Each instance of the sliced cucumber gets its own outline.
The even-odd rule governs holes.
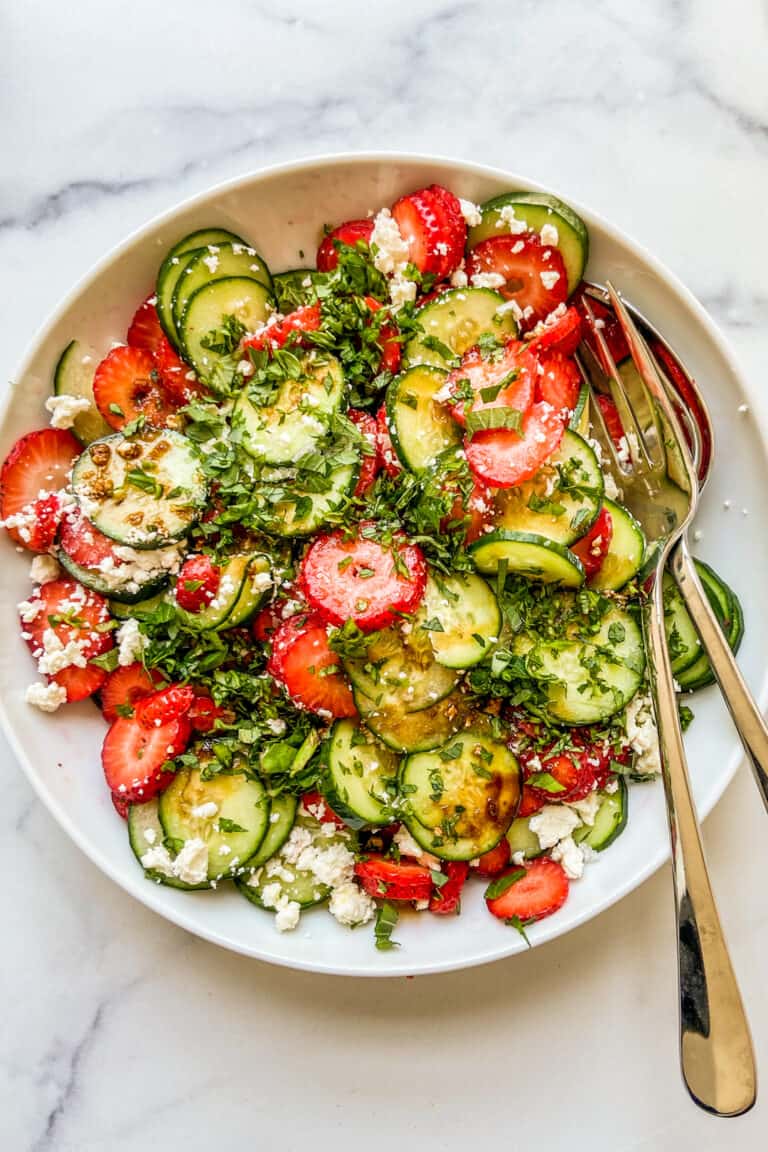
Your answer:
[[[558,449],[532,479],[521,485],[500,491],[494,500],[499,512],[497,519],[497,527],[514,532],[533,533],[567,546],[585,534],[594,522],[602,507],[604,487],[600,464],[591,446],[577,433],[567,430]]]
[[[151,614],[162,604],[167,604],[169,601],[167,592],[161,592],[136,603],[131,603],[110,599],[109,604],[110,614],[115,618],[121,620],[132,618],[140,620]]]
[[[269,289],[258,280],[244,277],[228,277],[210,282],[197,289],[187,302],[179,334],[186,358],[193,366],[201,378],[206,381],[213,378],[217,369],[223,366],[228,354],[207,347],[208,342],[216,342],[216,335],[228,317],[234,317],[248,332],[252,332],[267,320],[272,311],[272,297]]]
[[[464,723],[467,711],[465,699],[457,692],[425,709],[415,712],[408,712],[395,708],[376,707],[361,691],[354,694],[356,705],[365,724],[387,747],[398,752],[414,752],[431,750],[445,743]]]
[[[584,825],[573,832],[573,840],[586,845],[596,852],[602,851],[617,839],[626,826],[628,817],[628,787],[623,777],[617,777],[618,789],[613,792],[603,791],[599,793],[601,801],[592,826]]]
[[[662,588],[665,631],[673,675],[677,677],[694,663],[703,651],[700,639],[675,582],[670,573],[665,571],[663,575]]]
[[[475,665],[490,655],[499,639],[502,625],[502,617],[497,599],[487,582],[478,576],[470,574],[454,574],[448,577],[433,572],[428,579],[424,600],[424,612],[430,641],[436,662],[450,668],[465,668]]]
[[[315,531],[325,524],[331,516],[339,512],[353,494],[359,473],[360,460],[357,454],[356,463],[337,465],[324,480],[324,489],[305,490],[289,475],[292,470],[288,469],[285,478],[277,468],[269,479],[261,478],[257,491],[260,501],[257,511],[266,532],[285,537],[302,536]]]
[[[645,537],[639,524],[627,509],[611,500],[604,498],[604,506],[610,514],[612,523],[612,535],[607,554],[598,572],[588,580],[590,588],[602,591],[613,591],[621,589],[635,576],[642,566],[645,553]]]
[[[426,617],[417,617],[408,635],[393,626],[372,635],[365,658],[348,658],[344,660],[344,669],[352,684],[356,699],[366,698],[358,705],[368,713],[382,709],[388,711],[415,712],[428,708],[447,697],[456,687],[459,674],[437,662],[434,655],[429,633],[419,626],[418,620]]]
[[[438,750],[409,755],[403,764],[401,786],[410,808],[405,822],[414,839],[429,852],[444,860],[469,860],[482,855],[496,846],[511,824],[519,803],[522,785],[520,768],[516,758],[504,742],[492,738],[482,726],[462,732]]]
[[[725,582],[708,566],[699,560],[695,560],[696,569],[707,597],[726,637],[733,651],[737,653],[743,634],[743,614],[737,597]],[[681,688],[686,691],[697,690],[714,682],[714,676],[706,653],[700,648],[697,658],[674,674]],[[680,600],[678,610],[687,622],[684,626],[695,630],[682,600]]]
[[[273,288],[276,299],[277,310],[282,314],[289,314],[302,306],[312,302],[315,298],[312,286],[319,274],[313,269],[300,268],[273,275]]]
[[[331,808],[353,827],[361,827],[366,824],[388,824],[394,819],[392,802],[396,794],[400,757],[372,737],[370,733],[350,720],[339,720],[334,724],[326,750],[323,792]]]
[[[442,369],[429,365],[418,365],[407,370],[392,381],[387,391],[386,404],[387,420],[394,449],[403,466],[413,472],[420,472],[432,465],[439,454],[452,446],[460,444],[462,439],[461,431],[446,406],[435,400],[447,376]]]
[[[256,853],[246,863],[246,868],[255,868],[262,865],[279,851],[288,838],[295,822],[299,798],[289,793],[282,793],[271,798],[268,827],[265,835]]]
[[[590,412],[589,399],[590,391],[589,386],[585,381],[581,387],[578,398],[569,423],[569,428],[585,439],[589,438],[590,428]]]
[[[240,626],[248,621],[265,603],[270,593],[273,583],[271,572],[272,562],[269,556],[261,553],[251,556],[238,598],[230,614],[226,619],[223,628],[228,629]]]
[[[405,345],[404,358],[406,364],[429,364],[444,368],[451,367],[440,347],[445,346],[456,358],[477,343],[481,334],[489,333],[505,341],[517,335],[517,325],[509,309],[499,312],[505,303],[504,297],[494,290],[481,288],[463,288],[446,291],[418,311],[418,318],[423,329],[423,335],[414,337]]]
[[[214,598],[208,606],[197,612],[190,612],[180,607],[176,602],[174,594],[172,600],[182,624],[189,629],[197,631],[208,631],[227,627],[231,616],[241,596],[251,562],[250,555],[236,555],[229,560],[222,570],[219,587]]]
[[[171,248],[160,267],[156,287],[156,306],[161,325],[167,336],[176,346],[180,346],[179,337],[173,319],[173,297],[177,281],[183,270],[188,256],[192,252],[204,249],[209,245],[216,245],[229,242],[244,243],[237,235],[225,229],[214,228],[199,230],[187,235]]]
[[[158,813],[158,799],[153,799],[141,804],[133,804],[129,806],[127,822],[130,847],[141,865],[144,856],[153,848],[162,847],[165,835]],[[197,885],[188,884],[171,874],[156,868],[144,869],[147,878],[166,886],[189,891],[209,888],[211,881],[207,880]]]
[[[578,558],[565,547],[545,537],[523,532],[505,531],[496,531],[483,536],[470,545],[469,552],[478,570],[485,574],[496,574],[502,562],[508,571],[547,583],[555,582],[570,587],[577,587],[584,583],[584,569]]]
[[[153,597],[168,585],[170,575],[167,569],[160,568],[142,573],[139,580],[137,571],[128,579],[121,581],[119,566],[108,573],[83,567],[73,560],[62,548],[58,548],[56,555],[59,562],[66,572],[85,587],[117,602],[133,607],[141,602]],[[131,610],[127,615],[135,615]]]
[[[575,290],[583,276],[589,253],[589,238],[586,226],[579,216],[566,204],[557,198],[546,193],[521,191],[503,194],[488,201],[481,206],[482,222],[469,230],[468,245],[470,249],[491,236],[502,235],[511,231],[509,222],[504,220],[503,209],[512,207],[516,219],[522,221],[530,231],[539,232],[547,224],[555,227],[558,233],[557,246],[566,267],[569,295]]]
[[[175,286],[172,303],[174,324],[177,332],[182,332],[184,327],[184,314],[188,303],[194,293],[200,288],[215,281],[233,277],[242,277],[256,280],[272,292],[272,281],[267,265],[254,249],[237,242],[229,242],[218,245],[210,245],[206,248],[189,254]]]
[[[346,391],[341,363],[333,357],[310,352],[301,362],[301,374],[296,378],[286,376],[279,386],[273,403],[259,407],[250,399],[246,387],[237,400],[233,420],[242,424],[243,434],[242,443],[246,450],[260,461],[277,465],[294,463],[307,453],[313,451],[321,439],[327,435],[330,418],[340,410]]]
[[[178,771],[168,788],[160,795],[159,816],[165,835],[173,841],[185,842],[196,838],[204,841],[208,849],[208,879],[213,880],[236,873],[240,867],[256,853],[267,831],[270,807],[269,798],[261,782],[242,773],[218,774],[204,781],[199,768]]]
[[[510,847],[510,853],[513,858],[516,853],[522,853],[525,859],[530,859],[540,855],[542,851],[538,836],[531,830],[528,817],[518,817],[512,823],[506,833],[506,837]]]
[[[95,370],[100,360],[98,353],[91,347],[77,340],[72,340],[63,351],[55,368],[53,385],[55,395],[88,400],[90,407],[76,415],[72,428],[73,433],[83,445],[109,435],[112,430],[100,414],[95,403],[93,391],[93,381]]]
[[[330,895],[330,886],[320,882],[312,871],[299,869],[293,863],[282,858],[285,844],[279,853],[263,865],[255,866],[249,862],[244,873],[236,879],[236,885],[240,892],[253,903],[262,908],[271,909],[284,901],[295,901],[302,909],[323,902]],[[341,844],[353,851],[356,842],[351,832],[339,830],[332,836],[326,836],[317,820],[300,809],[293,826],[306,830],[311,836],[310,846],[320,852]],[[275,900],[265,900],[265,896],[275,896]]]
[[[578,725],[597,723],[607,719],[622,709],[640,687],[645,672],[645,655],[640,626],[634,614],[613,604],[603,615],[597,632],[588,639],[582,638],[584,631],[578,617],[557,640],[551,640],[522,630],[511,639],[512,652],[525,659],[528,674],[540,683],[547,697],[547,709],[551,718],[560,723]]]
[[[193,442],[175,430],[148,428],[130,438],[117,433],[89,445],[75,463],[72,473],[72,488],[86,517],[109,538],[137,549],[154,549],[181,539],[199,518],[207,500],[207,484],[198,450]]]

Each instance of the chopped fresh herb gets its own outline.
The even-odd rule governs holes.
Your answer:
[[[217,820],[218,826],[221,831],[227,833],[242,833],[247,831],[245,828],[229,818],[220,816]]]
[[[399,947],[399,943],[392,939],[392,934],[397,925],[399,915],[399,911],[396,905],[385,900],[379,906],[374,926],[375,945],[378,950],[384,951]]]
[[[527,875],[526,869],[522,868],[518,868],[504,874],[492,880],[485,890],[484,897],[487,900],[492,900],[497,898],[504,894],[510,887]]]
[[[565,786],[558,781],[550,772],[543,771],[534,774],[529,777],[527,781],[529,785],[540,789],[548,793],[555,794],[566,791]]]

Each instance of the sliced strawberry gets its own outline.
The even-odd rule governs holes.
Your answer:
[[[383,403],[376,414],[377,435],[381,465],[387,476],[395,479],[402,471],[402,467],[392,444],[387,420],[386,407]]]
[[[597,403],[601,411],[607,431],[612,440],[616,446],[620,446],[624,437],[624,433],[617,407],[611,397],[598,393],[596,395]]]
[[[398,329],[394,324],[386,323],[381,326],[378,342],[381,348],[381,356],[380,371],[390,371],[393,375],[399,370],[402,354],[402,344],[398,338]],[[372,312],[376,312],[384,306],[372,296],[366,296],[365,300]]]
[[[270,642],[275,632],[285,620],[300,614],[305,618],[309,615],[309,611],[293,586],[285,590],[284,596],[268,605],[259,612],[254,619],[251,628],[254,638],[261,643]]]
[[[348,409],[347,416],[359,430],[371,450],[371,454],[362,454],[360,471],[354,495],[360,497],[364,496],[373,484],[381,466],[378,447],[376,421],[370,414],[358,409]]]
[[[321,823],[332,823],[341,829],[346,829],[347,825],[332,809],[325,798],[318,790],[305,793],[302,798],[302,805],[307,812]]]
[[[340,718],[355,716],[357,713],[351,691],[340,669],[340,658],[330,650],[325,624],[317,617],[300,618],[283,621],[275,634],[267,671],[284,686],[287,692],[296,704],[321,715]]]
[[[480,242],[468,255],[467,270],[470,279],[479,274],[493,274],[503,277],[504,282],[498,289],[505,298],[516,302],[521,312],[520,327],[527,331],[549,315],[567,298],[567,275],[561,255],[557,248],[544,245],[536,233],[526,233],[522,235],[505,235],[493,236]]]
[[[464,521],[465,543],[470,544],[480,537],[489,521],[494,506],[492,492],[486,486],[476,482],[466,501],[462,492],[458,491],[450,513],[441,523],[441,530],[445,532],[450,530],[451,526]]]
[[[423,273],[430,273],[440,280],[448,277],[461,264],[466,240],[466,225],[457,200],[448,190],[436,185],[432,186],[410,194],[397,201],[392,208],[392,214],[403,238],[408,246],[410,262]]]
[[[520,806],[518,812],[518,817],[526,817],[532,815],[543,807],[548,802],[548,798],[544,796],[537,790],[525,784],[522,791]]]
[[[22,621],[22,629],[32,654],[41,664],[40,671],[66,689],[69,703],[85,698],[102,686],[107,673],[88,662],[115,646],[107,601],[96,593],[86,589],[75,581],[63,579],[49,582],[36,588],[29,600],[30,605],[40,605],[33,621]],[[63,659],[66,665],[55,672],[50,671]]]
[[[164,426],[176,409],[163,385],[152,354],[142,349],[120,346],[112,349],[97,367],[93,382],[94,399],[102,416],[111,427],[118,430],[142,415],[148,423],[157,426]]]
[[[566,356],[572,356],[581,341],[583,324],[582,318],[577,308],[572,306],[567,308],[555,322],[542,326],[541,330],[529,341],[528,348],[531,353],[537,356],[557,352]]]
[[[143,302],[136,312],[129,327],[126,339],[128,346],[135,348],[142,349],[154,355],[158,352],[166,338],[159,320],[156,307],[156,299],[153,294]]]
[[[595,575],[600,568],[608,552],[613,534],[613,524],[610,512],[603,507],[588,533],[570,547],[583,564],[587,577]]]
[[[162,340],[154,354],[155,364],[165,391],[173,405],[182,406],[205,394],[205,388],[198,379],[193,369],[180,357],[164,333]]]
[[[584,319],[584,327],[583,331],[584,339],[596,353],[596,342],[591,332],[591,326],[588,317],[587,306],[592,313],[613,358],[616,364],[630,355],[629,348],[618,320],[611,309],[579,289],[574,298],[574,305]]]
[[[486,893],[486,901],[489,911],[499,919],[508,920],[514,918],[523,923],[541,919],[559,910],[567,898],[569,890],[568,878],[560,864],[546,857],[538,857],[519,868],[515,868],[493,881]]]
[[[458,913],[460,909],[461,893],[469,872],[469,865],[464,862],[448,862],[443,865],[442,873],[446,878],[445,882],[435,886],[429,901],[429,911],[439,915],[448,915]]]
[[[479,432],[465,443],[467,462],[480,481],[489,485],[502,488],[515,486],[532,477],[551,454],[558,448],[564,434],[564,421],[548,404],[535,403],[523,418],[520,433],[505,429]]]
[[[153,693],[162,681],[162,676],[155,670],[147,671],[140,662],[118,667],[108,674],[101,690],[101,709],[106,720],[111,722],[128,711],[132,711],[136,701]]]
[[[148,728],[158,728],[187,715],[196,699],[194,689],[188,685],[169,685],[153,692],[137,701],[135,707],[135,714],[141,724]]]
[[[151,799],[165,789],[173,779],[173,773],[162,768],[167,762],[184,751],[187,745],[190,730],[188,721],[183,717],[154,728],[146,728],[136,717],[128,718],[118,717],[109,728],[102,749],[102,764],[107,784],[113,794],[130,803],[139,803]]]
[[[129,812],[130,805],[128,801],[124,800],[122,796],[114,793],[110,793],[111,800],[114,808],[118,814],[122,819],[127,820]]]
[[[552,353],[541,357],[540,365],[542,370],[536,375],[536,400],[549,404],[568,421],[576,406],[581,388],[581,378],[577,367],[572,359],[560,353]]]
[[[225,723],[233,723],[235,716],[234,712],[216,704],[210,696],[198,693],[186,714],[194,732],[207,733],[215,729],[217,720],[221,720]]]
[[[365,891],[374,898],[401,901],[416,901],[429,900],[432,894],[433,882],[429,869],[416,864],[398,863],[375,854],[371,854],[355,863],[355,874]]]
[[[300,584],[309,604],[318,611],[325,620],[339,626],[352,619],[363,631],[372,631],[388,626],[401,614],[413,612],[422,599],[426,583],[426,563],[420,548],[399,536],[388,547],[365,535],[376,526],[362,523],[359,527],[358,535],[350,538],[340,531],[317,538],[306,553],[301,567]]]
[[[444,386],[447,391],[462,395],[468,380],[473,395],[471,401],[460,399],[451,409],[452,416],[462,426],[466,425],[466,411],[478,412],[485,409],[497,407],[512,408],[522,413],[529,411],[534,399],[534,391],[538,365],[536,360],[519,342],[510,341],[500,353],[486,358],[478,347],[473,347],[463,356],[461,365],[450,373]]]
[[[503,837],[496,847],[481,856],[473,870],[478,876],[492,878],[503,873],[510,863],[511,851],[507,838]]]
[[[208,555],[196,555],[185,560],[178,574],[175,587],[175,597],[180,608],[191,613],[196,613],[208,607],[215,598],[221,584],[221,570]]]
[[[61,429],[45,428],[22,436],[14,445],[5,460],[0,473],[0,515],[11,537],[18,543],[34,551],[46,551],[52,544],[60,520],[61,502],[55,494],[67,484],[72,466],[82,451],[82,447],[70,431]]]
[[[343,223],[331,231],[323,240],[318,249],[316,260],[317,271],[326,272],[333,270],[338,265],[338,245],[342,244],[352,247],[361,241],[369,245],[374,225],[372,219],[360,219]]]
[[[116,568],[125,562],[114,553],[115,542],[102,533],[75,508],[65,514],[62,522],[59,542],[64,552],[76,563],[85,568],[96,568],[106,560],[112,560]]]
[[[318,330],[321,325],[321,308],[319,303],[301,306],[285,317],[278,317],[267,322],[260,330],[244,342],[243,350],[252,349],[259,351],[267,349],[279,349],[289,344],[293,345],[301,343],[301,334]]]

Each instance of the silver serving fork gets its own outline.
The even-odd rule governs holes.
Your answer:
[[[694,1101],[706,1110],[725,1116],[739,1115],[755,1104],[756,1074],[749,1027],[725,941],[707,871],[700,830],[691,791],[664,626],[662,576],[668,556],[682,538],[696,510],[699,483],[681,428],[652,354],[611,283],[606,284],[611,305],[621,325],[641,382],[631,396],[624,384],[587,299],[585,303],[595,343],[598,364],[617,409],[625,437],[624,451],[618,453],[605,426],[598,403],[590,405],[615,479],[623,491],[623,501],[642,526],[651,549],[641,610],[651,693],[658,726],[662,771],[670,831],[677,926],[679,993],[680,1057],[684,1081]],[[582,376],[593,385],[580,357]],[[582,345],[582,358],[592,357],[591,351]]]

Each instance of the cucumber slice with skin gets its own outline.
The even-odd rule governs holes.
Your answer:
[[[510,310],[504,310],[505,300],[497,291],[480,288],[460,288],[442,293],[433,301],[419,310],[417,316],[425,334],[413,337],[405,346],[404,357],[405,365],[426,364],[444,368],[452,367],[438,348],[429,346],[430,338],[449,349],[454,357],[459,357],[477,342],[482,333],[490,333],[504,342],[517,336],[517,325]]]
[[[509,844],[511,857],[520,852],[525,859],[531,859],[542,854],[539,837],[530,828],[528,817],[518,817],[512,823],[506,834],[506,838]]]
[[[151,614],[158,606],[169,602],[167,592],[161,592],[134,603],[127,603],[113,599],[109,599],[109,612],[115,618],[121,620],[132,618],[140,620]]]
[[[414,839],[426,850],[442,859],[453,860],[470,860],[482,855],[495,847],[506,833],[518,808],[522,787],[520,767],[516,758],[504,742],[490,737],[482,727],[463,731],[440,749],[409,755],[402,766],[401,789],[407,797],[409,809],[405,822]]]
[[[252,594],[246,589],[256,575],[262,576],[269,571],[269,558],[260,554],[255,557],[248,555],[238,555],[231,558],[223,568],[218,591],[209,605],[197,612],[190,612],[178,606],[174,595],[172,599],[181,622],[185,627],[197,631],[223,630],[242,622],[238,612],[244,593],[248,604],[248,615],[251,609]],[[264,599],[271,586],[271,577],[268,583],[257,581],[261,587],[256,603]]]
[[[226,358],[224,353],[207,348],[205,344],[222,325],[226,317],[232,316],[251,333],[268,319],[273,309],[270,290],[258,280],[244,277],[229,277],[209,282],[196,290],[187,303],[179,332],[186,358],[204,381],[210,380]]]
[[[325,772],[322,791],[333,811],[353,827],[391,823],[394,818],[392,802],[397,790],[400,757],[372,737],[370,733],[350,720],[339,720],[334,725],[325,750]]]
[[[739,601],[735,594],[710,567],[698,560],[693,560],[706,594],[733,651],[737,653],[743,634],[743,615]],[[695,691],[714,682],[714,676],[706,654],[701,648],[698,657],[675,675],[679,685],[684,691]],[[685,607],[681,600],[680,607],[692,628],[694,628]]]
[[[617,839],[626,826],[628,818],[628,808],[629,800],[627,784],[623,777],[616,777],[618,788],[614,792],[600,791],[601,803],[592,826],[584,825],[573,832],[573,839],[578,843],[585,844],[596,852],[602,851]]]
[[[398,752],[414,752],[431,750],[443,744],[461,728],[466,716],[466,706],[464,698],[456,692],[427,708],[414,712],[406,712],[401,709],[377,706],[361,692],[355,691],[353,695],[362,720],[372,733],[376,736],[389,748]]]
[[[583,276],[589,253],[589,238],[586,226],[579,216],[564,202],[548,193],[521,191],[507,193],[489,200],[481,206],[482,222],[471,228],[468,234],[468,248],[472,249],[483,240],[511,232],[510,223],[504,220],[503,209],[512,207],[515,218],[525,224],[528,230],[540,233],[542,228],[548,224],[557,228],[558,236],[556,245],[564,261],[568,278],[568,289],[569,295],[575,290]]]
[[[615,591],[624,587],[639,571],[643,563],[646,547],[644,534],[639,524],[628,510],[608,498],[604,498],[603,504],[611,516],[612,526],[612,534],[608,552],[598,572],[588,580],[589,588],[601,591]]]
[[[288,475],[284,480],[279,474],[269,481],[262,480],[259,487],[263,502],[259,513],[266,532],[285,537],[302,536],[314,532],[326,523],[331,515],[339,511],[351,497],[356,486],[360,467],[359,455],[355,464],[344,464],[334,468],[327,479],[327,488],[322,491],[304,491]]]
[[[341,364],[333,357],[312,352],[301,361],[301,375],[296,379],[287,377],[280,383],[273,404],[257,407],[249,397],[246,386],[235,404],[234,419],[242,422],[244,448],[259,461],[277,465],[294,463],[306,454],[316,449],[318,442],[327,435],[330,418],[339,411],[345,398],[346,390]]]
[[[74,420],[72,431],[78,440],[85,445],[111,434],[112,430],[100,414],[95,403],[93,391],[93,378],[100,359],[98,353],[91,347],[74,339],[64,349],[55,368],[53,385],[55,395],[89,400],[90,408],[79,413]]]
[[[533,533],[567,546],[585,534],[597,518],[603,503],[604,486],[602,472],[595,452],[585,440],[573,431],[567,430],[558,449],[532,479],[516,487],[500,490],[493,501],[498,510],[495,520],[498,527],[509,531]]]
[[[177,348],[181,347],[178,333],[175,327],[173,316],[173,297],[177,281],[183,270],[189,254],[193,251],[200,251],[208,246],[231,242],[244,243],[237,235],[225,229],[213,228],[198,230],[184,237],[171,248],[160,267],[156,284],[156,308],[161,325],[166,335]]]
[[[392,381],[387,391],[386,402],[387,421],[394,449],[403,466],[414,473],[430,467],[440,453],[453,446],[461,443],[462,433],[447,406],[435,400],[446,378],[446,373],[441,369],[428,365],[418,365],[407,370]]]
[[[470,545],[469,552],[478,570],[485,575],[498,573],[500,563],[506,562],[507,571],[548,583],[556,582],[569,587],[577,587],[584,583],[584,569],[578,558],[565,547],[542,536],[529,533],[509,531],[497,531],[484,535]]]
[[[72,472],[72,488],[84,514],[105,535],[119,543],[138,549],[154,549],[180,540],[198,519],[207,501],[207,484],[198,450],[192,441],[177,431],[147,427],[142,432],[130,437],[117,433],[89,445],[75,463]]]
[[[282,847],[288,838],[295,822],[298,805],[298,797],[288,793],[282,793],[271,798],[268,826],[266,833],[256,853],[246,863],[246,869],[259,867],[274,856]]]
[[[374,634],[368,646],[366,658],[348,658],[344,660],[344,669],[352,685],[356,698],[365,697],[364,707],[367,713],[380,709],[410,713],[429,708],[449,695],[456,687],[459,674],[435,661],[429,632],[419,626],[419,621],[426,621],[426,616],[418,614],[408,635],[393,626]]]
[[[267,832],[270,807],[270,801],[263,784],[257,780],[240,773],[214,775],[210,780],[202,780],[199,768],[178,771],[168,787],[162,794],[159,803],[159,816],[165,835],[172,840],[185,842],[197,838],[202,839],[208,847],[208,879],[213,881],[228,875],[235,875],[245,862],[256,853]]]
[[[431,626],[428,633],[436,662],[450,668],[467,668],[479,663],[490,655],[499,639],[502,626],[502,616],[497,599],[487,582],[478,576],[470,574],[454,574],[448,577],[434,573],[428,577],[424,600],[424,614]]]
[[[677,677],[697,660],[703,650],[700,639],[675,582],[670,573],[665,571],[662,578],[665,631],[673,676]]]
[[[645,669],[645,654],[640,626],[633,614],[614,604],[603,614],[598,631],[587,639],[579,637],[580,626],[577,621],[571,630],[554,642],[523,631],[511,638],[510,646],[515,655],[524,657],[529,675],[540,683],[547,696],[547,709],[551,719],[561,724],[580,725],[598,723],[611,717],[621,710],[641,686]],[[590,672],[593,668],[600,668],[597,677]]]
[[[202,250],[190,253],[176,282],[172,303],[174,325],[178,333],[183,330],[186,306],[197,289],[218,280],[233,277],[243,277],[256,280],[272,292],[272,281],[267,265],[254,249],[239,242],[229,242],[218,245],[213,244]]]
[[[590,426],[589,386],[585,381],[581,387],[578,398],[569,423],[569,428],[586,440],[589,436]]]
[[[265,604],[273,584],[273,579],[270,573],[272,565],[270,557],[264,554],[257,554],[250,558],[238,598],[230,614],[224,622],[223,628],[227,629],[239,626],[247,622]]]
[[[66,572],[85,587],[116,602],[132,606],[153,597],[168,585],[170,577],[169,571],[158,569],[156,573],[148,572],[140,584],[133,578],[122,586],[115,581],[119,574],[119,568],[113,570],[109,573],[103,573],[97,569],[88,569],[75,562],[62,548],[58,548],[56,555],[59,562]],[[135,613],[128,612],[129,617]]]
[[[133,804],[129,806],[127,823],[130,846],[139,863],[148,851],[163,844],[165,833],[159,819],[157,798],[141,804]],[[162,871],[150,868],[144,870],[147,878],[166,886],[188,891],[207,889],[211,887],[209,879],[198,885],[192,885]]]
[[[295,901],[303,909],[323,902],[330,895],[330,886],[320,882],[311,871],[298,869],[293,863],[283,860],[279,852],[263,865],[255,866],[250,862],[235,882],[238,889],[246,898],[259,907],[269,910],[282,900]],[[311,835],[311,846],[320,852],[342,844],[352,851],[356,846],[356,839],[351,831],[338,829],[330,836],[324,835],[323,826],[313,817],[299,809],[294,826],[304,829]],[[267,890],[271,887],[276,887],[277,900],[267,902],[264,897],[276,894]]]
[[[273,275],[273,287],[278,311],[285,316],[302,306],[309,304],[314,298],[312,284],[319,275],[315,269],[300,268]]]

